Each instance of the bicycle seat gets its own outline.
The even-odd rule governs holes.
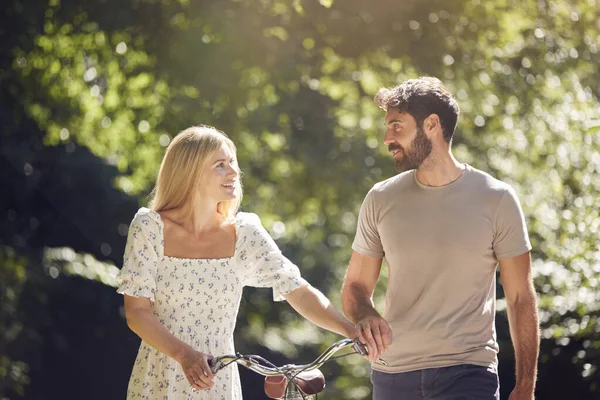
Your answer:
[[[325,380],[324,376],[320,370],[317,369],[312,371],[302,372],[295,377],[294,381],[300,390],[306,395],[314,395],[320,393],[325,387]],[[279,375],[275,376],[266,376],[264,384],[264,389],[267,396],[272,399],[280,399],[284,397],[285,391],[287,384],[287,378],[283,375]]]

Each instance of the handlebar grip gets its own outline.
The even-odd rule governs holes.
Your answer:
[[[352,347],[359,355],[363,356],[367,356],[368,354],[368,350],[365,344],[362,343],[356,338]],[[382,365],[387,366],[387,364],[383,359],[379,358],[376,362]]]
[[[356,338],[352,347],[359,355],[364,356],[368,355],[368,351],[365,345],[366,344],[360,343],[361,342],[357,339]]]
[[[214,374],[218,371],[221,364],[221,361],[217,358],[209,358],[211,359],[207,359],[207,363],[212,373]]]

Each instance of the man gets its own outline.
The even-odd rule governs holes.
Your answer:
[[[516,367],[516,385],[509,400],[533,400],[539,343],[538,318],[530,265],[530,244],[519,201],[510,186],[468,165],[460,163],[452,156],[451,145],[459,112],[458,103],[437,78],[424,77],[409,80],[394,88],[380,89],[375,98],[376,105],[386,111],[384,143],[392,154],[399,174],[375,185],[367,195],[361,207],[353,251],[342,291],[343,308],[348,317],[357,324],[357,334],[370,350],[374,400],[458,399],[469,400],[499,399],[499,382],[497,372],[497,345],[495,327],[495,277],[498,264],[506,300],[511,336],[515,351]],[[375,310],[372,297],[384,256],[389,270],[384,318]],[[376,362],[381,357],[386,364]]]

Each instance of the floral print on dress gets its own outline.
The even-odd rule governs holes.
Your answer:
[[[152,302],[152,310],[158,319],[172,334],[198,351],[216,356],[234,354],[233,333],[244,286],[272,287],[274,300],[283,300],[283,295],[291,292],[305,283],[297,267],[284,257],[255,214],[239,212],[236,217],[236,243],[233,257],[218,259],[189,259],[164,256],[163,224],[158,212],[141,207],[130,225],[123,266],[117,277],[119,281],[118,293],[149,298]],[[127,399],[204,400],[241,400],[242,396],[238,370],[235,363],[216,373],[213,388],[202,391],[193,391],[180,366],[177,362],[142,341],[133,369],[128,388]]]

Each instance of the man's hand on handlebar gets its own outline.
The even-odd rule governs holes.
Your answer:
[[[374,362],[378,361],[381,354],[386,351],[392,340],[392,331],[388,322],[381,317],[375,316],[370,316],[365,318],[364,318],[356,323],[356,332],[359,340],[367,346],[368,350],[368,354],[366,357],[369,361]]]

